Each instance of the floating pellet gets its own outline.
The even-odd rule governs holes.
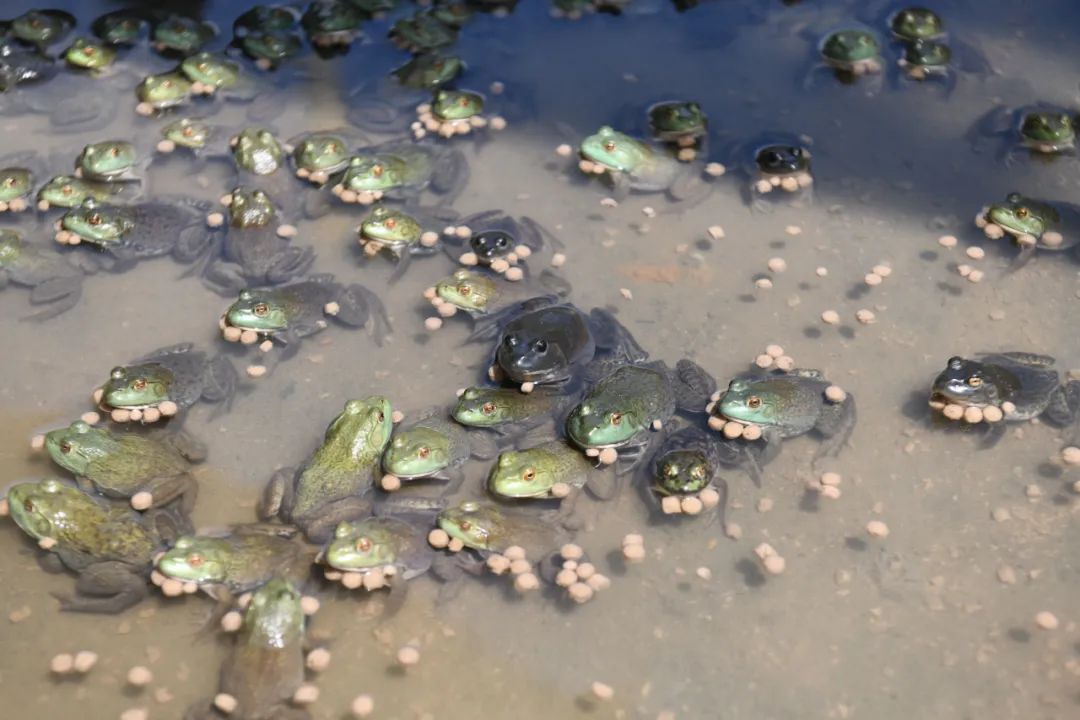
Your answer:
[[[1059,621],[1054,614],[1048,611],[1042,611],[1036,614],[1035,619],[1036,626],[1044,630],[1053,630],[1059,628]]]
[[[944,235],[938,238],[938,244],[943,247],[948,248],[953,248],[957,246],[958,242],[957,237],[950,235]]]
[[[678,496],[664,496],[661,500],[661,510],[666,514],[677,514],[682,512],[681,502]]]
[[[611,700],[614,696],[614,690],[608,685],[598,681],[594,681],[591,686],[592,694],[598,699],[606,701]]]
[[[889,533],[889,528],[884,522],[877,520],[872,520],[867,523],[866,528],[867,533],[873,537],[882,538],[886,537]]]
[[[316,648],[307,654],[305,661],[306,667],[314,672],[322,672],[329,666],[331,658],[330,652],[325,648]]]
[[[570,598],[575,602],[581,604],[586,602],[593,597],[594,591],[587,583],[581,582],[575,582],[567,587],[567,592]]]
[[[135,687],[144,687],[152,682],[153,676],[150,670],[144,666],[134,666],[128,672],[126,678],[128,684]]]
[[[517,592],[521,593],[533,591],[539,588],[539,579],[533,572],[525,572],[515,576],[514,581],[514,587]]]
[[[442,549],[447,547],[450,541],[449,535],[443,530],[439,528],[435,528],[428,533],[428,541],[431,546],[437,549]]]
[[[63,653],[55,655],[51,660],[49,667],[51,672],[55,674],[68,674],[73,670],[74,664],[74,657],[68,653]]]
[[[73,664],[74,671],[81,674],[86,674],[95,666],[99,658],[98,654],[92,651],[83,650],[78,652],[74,657]]]
[[[367,694],[362,694],[354,698],[350,706],[350,710],[353,716],[357,718],[365,718],[371,715],[374,711],[374,701],[371,695]]]
[[[883,276],[876,273],[871,272],[864,276],[864,283],[868,286],[872,287],[877,286],[881,284],[883,280]]]
[[[834,325],[839,324],[840,320],[839,314],[833,310],[827,310],[821,313],[821,320],[827,324]]]
[[[461,552],[465,546],[464,541],[460,538],[454,538],[450,539],[446,547],[449,551],[454,553]]]
[[[1080,447],[1069,446],[1062,449],[1062,461],[1068,465],[1080,465]]]

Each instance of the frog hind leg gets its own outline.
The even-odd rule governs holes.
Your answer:
[[[216,403],[224,403],[224,408],[228,408],[239,381],[238,371],[226,355],[217,355],[209,361],[204,372],[204,379],[200,397],[207,402]]]
[[[31,304],[36,305],[48,304],[47,308],[22,318],[27,321],[43,321],[59,315],[73,308],[81,300],[82,290],[82,275],[76,275],[48,280],[36,286],[31,290],[30,299]]]
[[[431,188],[440,195],[444,196],[445,204],[452,205],[468,181],[469,173],[468,162],[463,154],[455,149],[448,149],[445,154],[436,161],[431,180]]]
[[[677,408],[681,411],[691,413],[703,413],[707,404],[717,388],[716,379],[699,365],[691,360],[684,358],[677,361],[674,372],[673,383]]]
[[[1053,366],[1056,361],[1052,356],[1018,351],[1008,351],[1010,352],[995,353],[986,357],[1000,356],[1018,363],[1034,367],[1041,367],[1048,368]]]
[[[179,499],[179,510],[188,515],[193,510],[198,492],[198,485],[193,476],[185,472],[172,476],[153,479],[147,483],[143,489],[152,495],[152,507],[163,507]]]
[[[1080,380],[1071,380],[1056,390],[1051,397],[1049,404],[1042,415],[1048,422],[1056,426],[1065,427],[1080,424]]]
[[[372,323],[372,333],[377,344],[381,345],[386,336],[392,332],[392,328],[386,307],[379,296],[362,285],[354,284],[345,288],[339,301],[339,310],[335,318],[352,327],[362,327],[368,323],[369,318]]]
[[[815,458],[837,455],[848,442],[856,422],[856,409],[853,396],[849,395],[841,403],[835,403],[824,401],[823,407],[818,419],[814,426],[814,429],[823,439]]]
[[[60,602],[60,610],[68,612],[80,612],[102,614],[115,614],[133,606],[145,598],[148,593],[145,580],[124,563],[113,561],[105,561],[88,566],[79,576],[76,582],[75,596],[55,595]]]

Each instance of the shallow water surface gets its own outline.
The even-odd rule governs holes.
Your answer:
[[[1017,349],[1054,355],[1062,371],[1080,367],[1080,267],[1073,258],[1042,254],[1016,273],[1007,272],[1013,249],[984,238],[971,222],[980,207],[1013,191],[1075,202],[1080,186],[1077,157],[1004,165],[993,151],[974,152],[963,135],[995,103],[1077,105],[1077,8],[1065,0],[933,3],[954,34],[983,53],[997,73],[961,75],[955,91],[891,81],[895,49],[886,48],[887,78],[843,85],[823,76],[804,87],[821,33],[849,22],[879,22],[891,5],[857,2],[705,2],[682,13],[655,0],[632,1],[625,14],[554,20],[543,1],[523,0],[509,17],[476,16],[453,48],[469,65],[461,86],[483,90],[499,80],[507,92],[488,101],[511,122],[502,133],[453,140],[468,157],[472,176],[454,206],[462,215],[496,208],[537,219],[565,241],[573,303],[610,308],[657,359],[693,358],[724,383],[772,343],[858,397],[859,423],[845,452],[820,466],[844,478],[835,501],[808,490],[815,441],[795,438],[766,470],[762,488],[733,470],[727,521],[742,528],[737,540],[706,518],[659,521],[630,487],[608,504],[583,499],[589,526],[576,538],[613,584],[585,606],[568,607],[538,592],[519,598],[501,577],[466,583],[451,600],[427,577],[414,581],[401,611],[381,619],[382,598],[325,586],[308,634],[334,655],[311,713],[319,719],[344,718],[353,697],[370,692],[380,718],[689,718],[1062,719],[1080,716],[1080,663],[1077,472],[1059,461],[1070,432],[1026,423],[984,451],[974,435],[933,426],[925,402],[930,383],[950,355]],[[366,333],[333,328],[311,339],[268,377],[246,381],[228,413],[197,405],[184,425],[209,443],[209,460],[200,467],[196,526],[210,529],[253,519],[255,499],[274,469],[303,461],[346,399],[382,392],[408,415],[454,400],[454,390],[479,381],[490,348],[465,342],[468,324],[452,317],[437,334],[425,331],[423,289],[453,269],[446,257],[416,258],[400,282],[389,285],[390,263],[359,260],[351,236],[363,209],[337,206],[333,214],[299,223],[298,241],[316,247],[315,269],[375,290],[390,310],[395,333],[379,348]],[[196,634],[211,609],[204,597],[152,598],[120,616],[61,614],[49,593],[69,591],[73,579],[40,570],[34,545],[6,520],[0,524],[0,607],[16,619],[0,619],[0,689],[7,718],[115,718],[128,708],[147,708],[151,718],[178,718],[191,702],[213,694],[229,640]],[[167,258],[88,278],[78,307],[45,323],[22,322],[28,295],[15,287],[0,293],[0,483],[59,473],[29,447],[29,437],[90,410],[88,395],[111,367],[158,347],[189,341],[221,348],[217,321],[227,304]],[[752,213],[732,172],[715,180],[708,199],[688,209],[644,194],[602,207],[605,192],[554,151],[606,124],[639,132],[648,104],[683,96],[699,101],[711,117],[710,157],[769,128],[813,139],[815,203]],[[371,22],[347,55],[326,62],[307,53],[278,71],[286,110],[272,123],[281,137],[344,124],[343,94],[406,60],[384,38],[391,19]],[[135,116],[126,90],[110,127],[83,135],[57,134],[41,116],[0,116],[0,154],[31,147],[69,161],[85,143],[110,137],[155,139],[157,122]],[[154,169],[152,192],[188,194],[213,202],[228,188],[213,168],[196,177],[181,161]],[[100,653],[99,666],[79,680],[50,678],[51,656],[83,649]],[[765,541],[786,558],[782,575],[763,574],[753,550]],[[619,542],[630,531],[645,535],[646,562],[625,564]],[[227,31],[244,4],[208,1],[204,13]],[[79,16],[81,30],[111,2],[56,2]],[[50,224],[1,216],[39,242],[50,242]],[[126,672],[135,665],[149,666],[155,678],[142,692],[125,686]],[[402,673],[394,655],[407,642],[420,646],[422,662]],[[463,494],[479,494],[488,463],[470,462]],[[242,108],[229,106],[212,120],[238,130],[245,122]],[[893,270],[880,286],[867,288],[863,277],[882,262]],[[955,269],[965,262],[986,272],[982,283],[967,282]],[[1044,610],[1059,618],[1057,630],[1041,630],[1033,619]],[[592,697],[594,680],[614,688],[610,701]],[[887,538],[866,533],[872,519],[888,524]],[[32,5],[10,0],[3,13],[14,16]],[[967,246],[985,247],[983,261],[963,255]],[[826,309],[839,312],[837,327],[820,321]],[[960,239],[956,250],[937,244],[947,233]],[[856,321],[860,308],[875,313],[873,325]],[[787,270],[770,272],[767,261],[780,257]]]

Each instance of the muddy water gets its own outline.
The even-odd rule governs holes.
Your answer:
[[[482,17],[469,24],[456,48],[470,64],[467,88],[503,81],[510,128],[484,144],[459,140],[471,163],[471,180],[455,206],[463,214],[494,208],[533,216],[565,239],[576,304],[610,306],[654,355],[671,362],[687,354],[724,380],[774,342],[804,366],[820,368],[858,398],[859,423],[849,448],[828,467],[844,477],[837,501],[806,492],[814,441],[795,439],[769,468],[762,489],[732,472],[730,520],[743,530],[737,541],[710,522],[652,523],[636,492],[588,508],[593,522],[579,540],[614,584],[590,604],[567,610],[536,594],[519,599],[500,582],[469,582],[452,601],[437,603],[438,585],[414,581],[403,609],[389,621],[379,618],[380,600],[328,589],[310,631],[334,654],[312,716],[340,719],[357,693],[372,693],[379,718],[553,717],[700,718],[1070,718],[1080,711],[1076,481],[1056,460],[1066,439],[1046,425],[1015,428],[993,450],[978,450],[976,437],[931,428],[924,405],[926,387],[949,355],[1018,348],[1055,355],[1064,368],[1080,368],[1078,264],[1044,255],[1016,274],[1004,273],[1011,254],[976,231],[970,221],[981,205],[1014,189],[1050,198],[1076,199],[1080,170],[1075,158],[1005,167],[990,152],[974,153],[962,136],[995,102],[1077,104],[1075,11],[1068,2],[1008,2],[936,4],[956,34],[982,50],[1000,75],[964,75],[950,97],[933,88],[818,81],[803,90],[816,36],[857,12],[841,3],[713,2],[677,15],[668,5],[641,4],[648,12],[555,21],[542,3],[524,2],[509,19]],[[248,382],[227,414],[200,406],[186,424],[210,444],[195,520],[203,528],[251,519],[255,496],[275,468],[301,461],[346,399],[382,391],[408,414],[422,410],[476,379],[489,349],[464,343],[467,324],[453,321],[429,336],[420,291],[452,267],[442,256],[416,260],[402,281],[388,287],[388,263],[359,264],[349,238],[361,210],[345,209],[301,226],[298,240],[317,246],[316,268],[378,291],[391,311],[396,333],[380,348],[364,333],[330,329],[267,378]],[[178,718],[190,702],[213,693],[226,642],[195,635],[210,609],[202,598],[152,599],[118,617],[61,615],[49,593],[70,590],[71,578],[40,571],[33,546],[8,522],[0,524],[0,608],[25,619],[0,619],[0,689],[6,716],[114,718],[127,708],[146,707],[153,718]],[[0,476],[4,483],[53,473],[46,459],[30,454],[28,438],[89,410],[88,393],[115,363],[183,340],[218,347],[216,321],[226,304],[167,259],[125,273],[90,277],[79,307],[45,324],[23,323],[27,294],[14,288],[1,293]],[[601,207],[602,189],[582,182],[553,149],[607,123],[626,126],[652,101],[687,96],[702,102],[717,132],[714,149],[772,128],[804,133],[814,139],[816,203],[751,214],[729,174],[701,205],[684,210],[656,197],[633,197],[615,208]],[[303,59],[277,127],[283,136],[343,123],[340,89],[397,64],[403,56],[385,45],[386,21],[369,25],[370,41],[334,63]],[[85,142],[116,136],[146,138],[152,124],[125,113],[108,130],[85,136],[55,136],[39,118],[2,118],[3,146],[74,152]],[[215,199],[225,188],[213,174],[193,183],[182,163],[158,170],[154,188]],[[55,681],[46,670],[55,652],[98,651],[99,666],[81,681]],[[620,560],[619,539],[632,530],[645,533],[647,562],[629,567]],[[787,559],[783,575],[764,576],[752,551],[766,541]],[[416,640],[422,662],[404,674],[394,668],[397,647]],[[155,674],[146,692],[124,688],[127,668],[142,664]],[[883,285],[867,290],[862,277],[879,262],[894,269]],[[239,6],[211,2],[208,15],[227,28]],[[954,266],[967,261],[987,273],[979,285],[960,278]],[[615,689],[612,701],[592,700],[588,688],[597,679]],[[1062,624],[1052,632],[1035,627],[1037,612],[1052,611]],[[890,535],[878,540],[864,531],[869,520],[885,521]],[[467,488],[476,491],[487,467],[469,464]],[[214,118],[240,128],[243,115],[234,108]],[[105,6],[78,2],[84,23]],[[985,246],[986,260],[966,259],[967,245]],[[960,250],[938,246],[942,234],[960,237]],[[843,319],[838,328],[820,322],[830,308]],[[857,323],[858,309],[873,310],[876,324]],[[767,271],[773,257],[786,260],[785,273]],[[49,227],[29,231],[46,242]]]

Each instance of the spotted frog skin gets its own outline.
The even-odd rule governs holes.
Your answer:
[[[78,575],[74,596],[59,596],[62,610],[93,613],[118,613],[140,602],[147,594],[146,582],[154,558],[187,522],[186,518],[160,513],[135,514],[130,509],[111,504],[55,479],[47,479],[39,482],[16,484],[8,490],[7,499],[12,519],[28,535],[40,544],[47,543],[49,551],[63,567]]]
[[[388,400],[380,395],[347,402],[343,411],[328,427],[322,444],[300,468],[283,468],[274,474],[264,493],[259,509],[260,517],[268,520],[276,517],[299,527],[312,542],[323,543],[329,539],[340,522],[370,515],[371,503],[367,497],[380,470],[382,453],[389,442],[392,429],[392,409]]]

